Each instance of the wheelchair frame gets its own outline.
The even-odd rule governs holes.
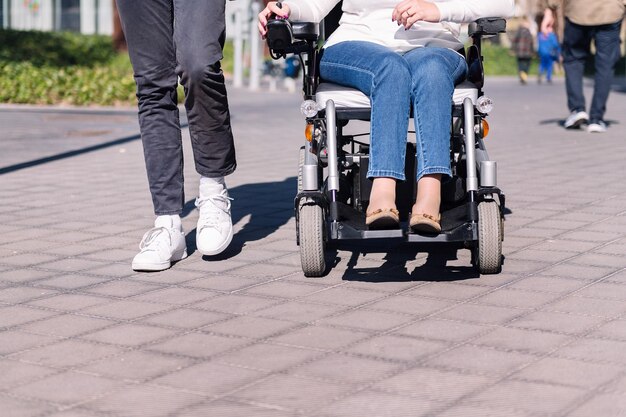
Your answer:
[[[325,253],[327,241],[374,239],[388,239],[419,243],[447,243],[471,249],[472,263],[482,274],[501,272],[505,196],[496,184],[496,162],[489,159],[483,139],[485,114],[478,110],[472,98],[465,98],[461,106],[452,103],[451,160],[453,175],[450,181],[442,184],[442,233],[429,235],[412,233],[403,220],[401,229],[385,230],[368,230],[365,224],[365,212],[369,195],[369,183],[365,176],[369,155],[367,145],[356,140],[354,135],[343,135],[343,129],[350,120],[370,121],[370,108],[337,108],[332,98],[326,102],[326,107],[306,117],[307,137],[300,151],[298,173],[298,192],[294,201],[297,236],[304,276],[321,277],[326,271]],[[267,42],[273,58],[277,59],[291,53],[297,54],[302,61],[304,104],[312,106],[319,83],[318,64],[320,53],[318,46],[320,25],[308,22],[290,22],[280,19],[273,19],[268,22]],[[484,18],[470,24],[469,31],[472,43],[467,52],[468,72],[467,79],[475,85],[478,91],[477,97],[483,97],[482,89],[484,81],[481,51],[481,41],[484,36],[505,32],[506,20],[497,18]],[[408,180],[397,187],[398,207],[403,215],[408,211],[401,206],[413,203],[415,192],[415,181]],[[407,171],[415,169],[415,153],[408,142]],[[327,179],[322,178],[324,166],[328,172]],[[407,172],[407,178],[415,178],[414,172]]]

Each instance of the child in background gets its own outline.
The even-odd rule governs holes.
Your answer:
[[[519,80],[522,84],[526,84],[529,70],[532,58],[534,55],[534,39],[529,29],[529,25],[527,21],[523,21],[520,25],[512,41],[512,48],[517,60]]]
[[[552,77],[554,62],[559,61],[561,54],[561,50],[557,36],[550,27],[549,31],[540,32],[538,36],[538,53],[540,61],[539,69],[538,82],[541,83],[543,74],[545,73],[547,82],[552,83]]]

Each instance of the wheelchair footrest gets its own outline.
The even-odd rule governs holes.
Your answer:
[[[329,220],[330,238],[334,240],[388,239],[427,243],[432,242],[457,242],[474,241],[478,239],[476,225],[467,221],[467,207],[465,203],[442,213],[442,232],[438,234],[419,234],[408,232],[408,222],[401,222],[399,228],[386,230],[369,230],[365,223],[365,214],[343,203],[338,203],[339,213],[339,222],[333,222]]]

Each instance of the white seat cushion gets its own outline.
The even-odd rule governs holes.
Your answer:
[[[336,108],[370,108],[370,101],[368,97],[360,91],[350,87],[324,82],[318,86],[316,94],[316,100],[319,110],[324,109],[327,101],[331,99],[334,101]],[[464,82],[456,86],[453,95],[453,102],[458,105],[462,104],[465,98],[470,98],[474,104],[478,96],[478,89],[474,84],[468,81]]]

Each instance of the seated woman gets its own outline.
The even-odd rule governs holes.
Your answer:
[[[395,202],[396,181],[405,181],[404,166],[410,105],[413,103],[417,153],[417,194],[410,218],[410,227],[415,232],[440,232],[441,175],[451,175],[450,162],[450,141],[451,103],[455,85],[463,80],[467,71],[466,61],[459,52],[464,46],[458,39],[460,23],[473,21],[479,18],[509,16],[513,10],[513,0],[358,0],[344,0],[339,28],[327,39],[320,64],[320,77],[327,81],[355,88],[369,96],[371,105],[370,160],[367,176],[374,179],[365,221],[370,229],[398,227],[399,217]],[[280,5],[271,1],[259,15],[259,32],[265,37],[267,20],[271,14],[297,21],[320,22],[340,0],[287,0]]]

